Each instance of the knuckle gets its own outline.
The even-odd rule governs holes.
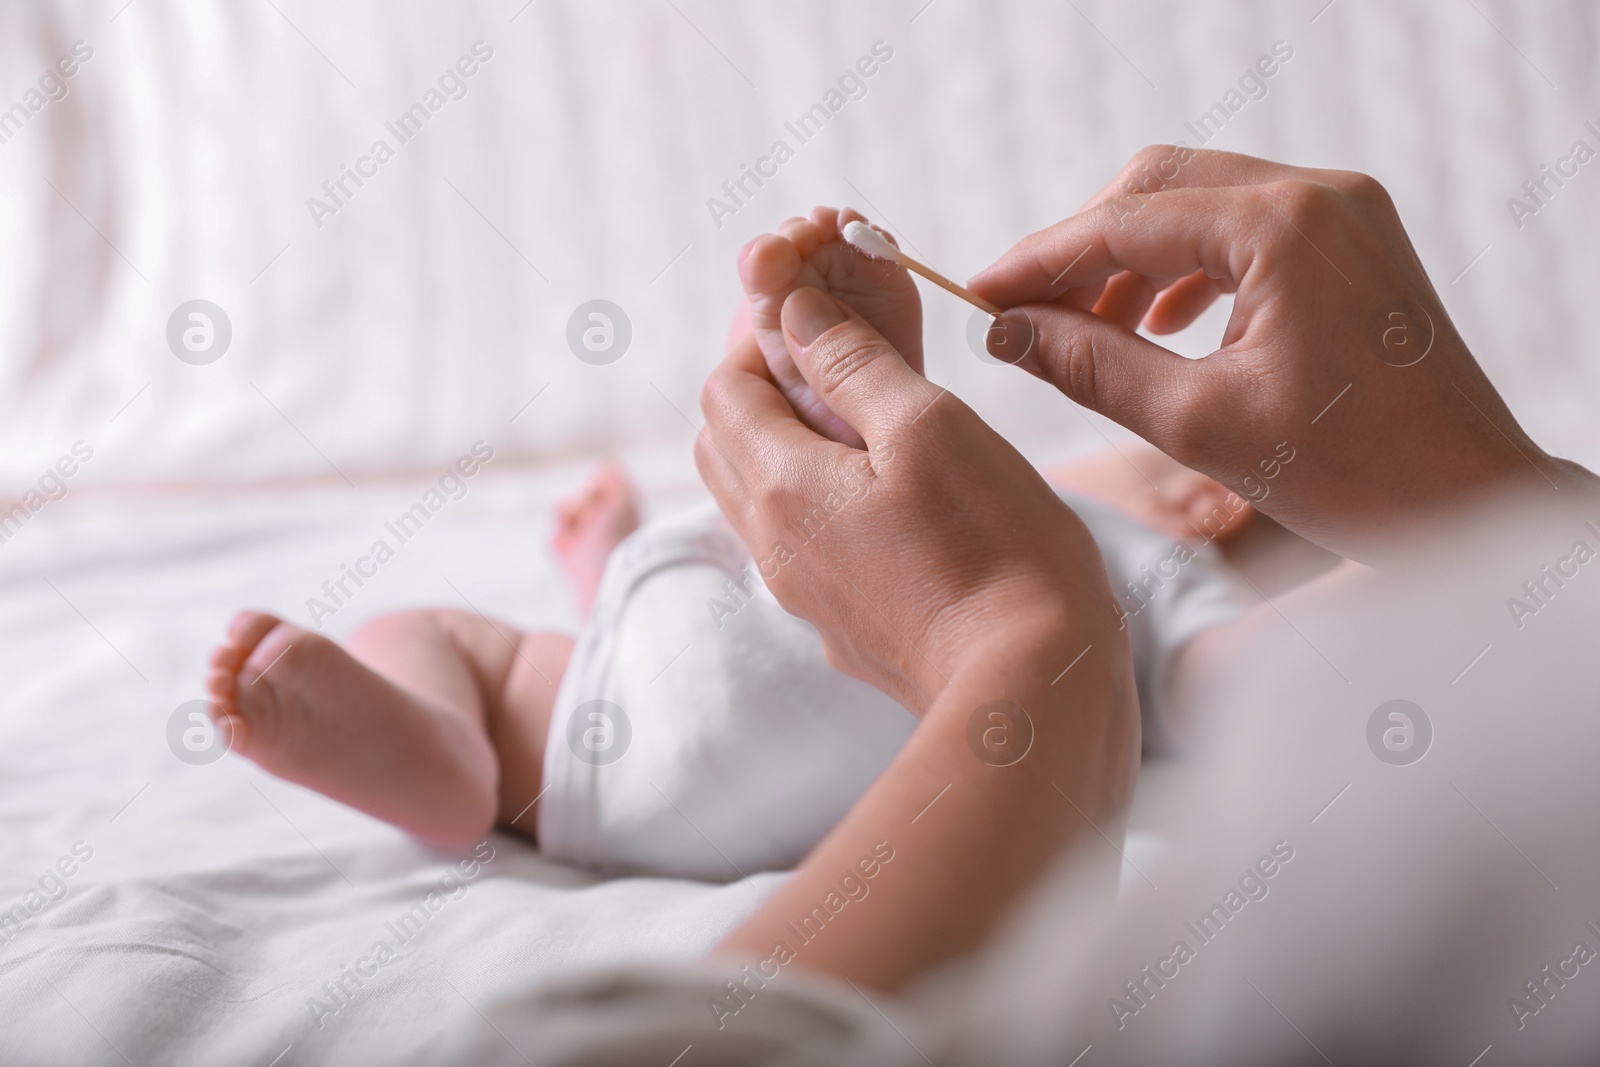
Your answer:
[[[812,368],[815,379],[813,384],[819,394],[825,398],[850,387],[856,377],[872,365],[874,361],[883,355],[882,345],[875,341],[863,341],[847,337],[826,338],[812,348]]]
[[[1127,193],[1151,193],[1160,191],[1168,186],[1177,176],[1180,169],[1194,158],[1194,151],[1183,147],[1164,143],[1149,144],[1136,152],[1118,176],[1117,187]]]
[[[1383,187],[1375,178],[1363,172],[1355,171],[1334,171],[1330,183],[1348,195],[1357,196],[1382,192]]]
[[[1272,184],[1269,191],[1288,220],[1298,226],[1317,220],[1327,212],[1332,201],[1333,191],[1331,187],[1320,183],[1298,179],[1291,179]]]
[[[1148,166],[1176,152],[1175,146],[1165,143],[1150,143],[1138,150],[1133,157],[1133,163],[1142,166]]]
[[[1138,191],[1144,178],[1172,151],[1171,146],[1159,144],[1149,144],[1135,152],[1118,176],[1118,187],[1132,191]]]
[[[719,367],[711,372],[701,387],[699,401],[702,414],[709,420],[727,408],[728,400],[727,391],[728,387],[723,370]]]
[[[1351,199],[1366,206],[1373,206],[1392,209],[1393,205],[1392,198],[1383,184],[1371,176],[1362,172],[1341,172],[1338,178],[1339,187]]]
[[[1126,230],[1130,223],[1136,223],[1139,213],[1149,204],[1152,194],[1160,190],[1153,188],[1149,190],[1135,189],[1107,198],[1099,207],[1099,226],[1094,238],[1098,246],[1094,251],[1102,256],[1107,255],[1106,236],[1107,229]]]
[[[1159,446],[1175,458],[1192,465],[1196,457],[1205,454],[1216,441],[1216,428],[1211,421],[1217,412],[1226,409],[1215,406],[1208,401],[1210,390],[1200,387],[1178,395],[1168,412]]]
[[[695,436],[692,452],[695,463],[703,478],[712,468],[712,445],[709,435],[709,431],[703,431]]]
[[[1047,291],[1058,294],[1075,284],[1066,275],[1076,267],[1082,267],[1074,275],[1091,270],[1109,261],[1109,247],[1103,230],[1110,224],[1120,224],[1125,216],[1134,213],[1134,197],[1117,196],[1086,210],[1084,216],[1069,218],[1034,236],[1024,248],[1031,268],[1038,280]]]
[[[1056,355],[1059,383],[1071,400],[1095,408],[1097,399],[1097,370],[1098,352],[1095,330],[1070,330],[1058,340]]]

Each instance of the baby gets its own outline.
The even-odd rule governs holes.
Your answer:
[[[844,815],[910,736],[917,720],[882,693],[829,667],[814,629],[785,612],[763,586],[759,565],[715,509],[710,506],[641,527],[635,495],[618,467],[606,466],[579,496],[559,507],[553,544],[585,623],[577,636],[529,631],[473,613],[443,607],[400,612],[365,623],[343,646],[263,612],[241,611],[211,657],[207,688],[218,728],[233,750],[275,774],[381,818],[435,845],[454,847],[480,840],[492,826],[525,834],[550,857],[602,870],[718,880],[793,866]],[[1096,539],[1122,603],[1150,739],[1160,735],[1159,698],[1171,663],[1192,636],[1241,614],[1245,604],[1213,542],[1232,536],[1250,510],[1223,487],[1149,449],[1107,453],[1050,473]],[[820,208],[749,243],[738,258],[750,326],[775,379],[803,421],[821,434],[859,447],[862,440],[805,385],[787,350],[779,319],[785,297],[801,285],[822,288],[858,311],[920,371],[923,362],[919,292],[903,267],[865,256],[839,239],[840,228],[858,213]]]

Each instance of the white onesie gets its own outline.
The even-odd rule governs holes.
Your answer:
[[[917,719],[882,693],[829,667],[814,627],[784,611],[763,585],[752,557],[713,505],[647,524],[619,545],[606,565],[591,618],[580,633],[555,700],[544,762],[545,791],[538,818],[539,847],[550,857],[604,871],[727,881],[759,871],[791,868],[841,819],[912,734]],[[1241,614],[1246,602],[1213,545],[1182,553],[1176,543],[1095,500],[1062,494],[1087,525],[1101,550],[1129,630],[1147,732],[1159,736],[1159,687],[1174,656],[1195,633]]]

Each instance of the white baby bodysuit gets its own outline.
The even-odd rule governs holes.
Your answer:
[[[538,841],[547,856],[611,873],[651,874],[726,881],[759,871],[791,868],[838,822],[899,750],[916,726],[915,717],[877,690],[828,666],[815,628],[785,612],[763,585],[754,560],[717,510],[710,505],[646,525],[622,542],[607,563],[590,620],[580,633],[556,697],[544,761],[545,792],[538,818]],[[1173,657],[1192,636],[1245,610],[1238,583],[1211,545],[1174,557],[1176,543],[1095,500],[1063,494],[1096,539],[1126,617],[1147,732],[1159,737],[1159,689]]]

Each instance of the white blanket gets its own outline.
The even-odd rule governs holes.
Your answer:
[[[306,601],[433,483],[413,483],[353,494],[347,488],[236,494],[69,497],[0,549],[0,666],[9,691],[0,713],[0,1060],[6,1063],[257,1063],[348,1062],[387,1062],[425,1050],[436,1035],[482,1024],[474,1007],[572,966],[633,958],[688,960],[704,951],[782,877],[768,874],[726,885],[640,878],[608,882],[544,860],[522,839],[497,835],[477,855],[432,853],[393,829],[228,757],[207,766],[187,766],[167,748],[166,727],[174,708],[199,695],[204,657],[235,607],[256,603],[309,623]],[[325,626],[337,635],[368,615],[419,602],[469,604],[525,625],[571,629],[570,607],[542,547],[549,529],[540,501],[573,479],[488,473],[475,477],[466,496],[443,507]],[[456,863],[486,855],[493,857],[467,877]],[[381,940],[394,954],[379,965],[373,949]]]
[[[400,482],[354,492],[344,485],[235,492],[70,493],[0,546],[0,674],[10,687],[0,711],[0,1019],[0,1064],[245,1063],[338,1063],[429,1062],[430,1041],[457,1042],[485,1027],[476,1006],[505,1001],[566,970],[617,962],[693,961],[785,877],[763,872],[726,884],[640,877],[611,880],[543,859],[525,839],[496,834],[486,845],[449,854],[427,850],[401,832],[228,756],[205,766],[180,760],[167,738],[174,712],[200,695],[205,657],[235,609],[253,604],[339,637],[370,616],[417,604],[456,604],[527,627],[574,631],[575,615],[545,547],[549,503],[584,476],[579,466],[543,473],[489,465],[401,545],[386,524],[438,487],[438,480]],[[394,544],[396,555],[336,607],[324,587],[379,538]],[[1161,847],[1153,837],[1134,837],[1124,850],[1140,866]],[[673,512],[688,502],[685,493],[657,493],[655,508]]]

